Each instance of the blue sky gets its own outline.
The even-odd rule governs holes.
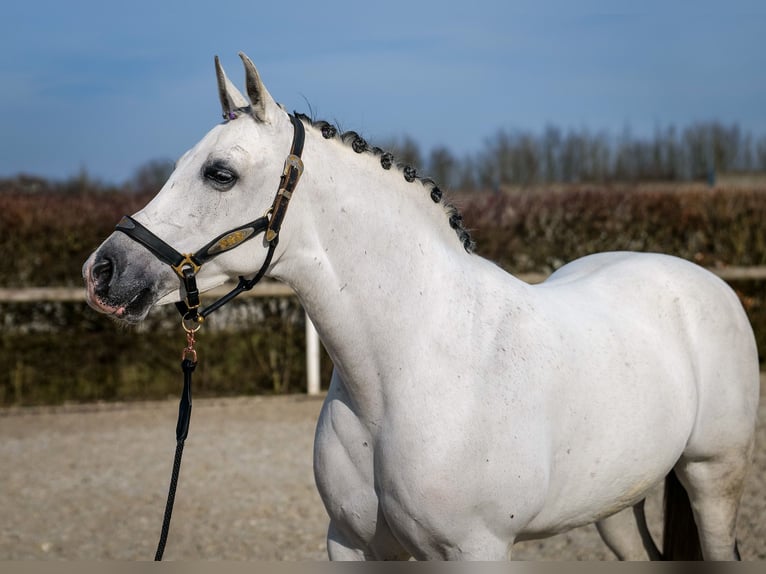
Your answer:
[[[337,122],[377,143],[409,134],[425,151],[442,144],[460,156],[481,151],[486,139],[501,129],[542,130],[546,124],[619,134],[627,127],[640,136],[670,123],[679,126],[712,119],[733,123],[758,135],[766,134],[766,3],[759,1],[526,1],[501,0],[435,1],[216,1],[134,0],[130,2],[33,0],[6,3],[0,11],[0,178],[22,172],[63,179],[85,169],[97,179],[120,184],[151,159],[176,159],[220,120],[212,56],[220,55],[230,77],[242,87],[243,74],[237,52],[243,50],[253,59],[273,97],[289,108]]]

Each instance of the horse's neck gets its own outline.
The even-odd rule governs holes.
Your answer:
[[[435,323],[431,317],[445,312],[445,301],[459,300],[453,291],[464,282],[461,277],[470,258],[449,223],[443,207],[432,202],[428,190],[418,181],[408,183],[397,169],[385,171],[371,154],[358,155],[335,141],[324,142],[314,134],[306,144],[306,169],[282,231],[283,253],[274,268],[273,275],[292,286],[317,327],[324,344],[358,404],[379,405],[381,385],[388,383],[390,365],[404,365],[414,351],[412,340]]]

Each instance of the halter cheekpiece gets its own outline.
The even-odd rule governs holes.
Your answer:
[[[305,139],[305,131],[301,120],[291,113],[290,120],[293,126],[293,139],[290,152],[286,159],[278,190],[271,207],[265,215],[255,220],[221,234],[194,253],[180,253],[130,216],[124,216],[115,228],[143,246],[162,262],[168,264],[179,277],[183,288],[182,298],[176,305],[183,318],[185,330],[192,329],[203,321],[205,317],[245,291],[252,289],[263,277],[270,264],[279,239],[279,234],[290,200],[304,169],[301,157]],[[200,311],[199,291],[196,285],[196,276],[203,264],[257,236],[264,232],[268,250],[265,260],[258,272],[250,279],[240,275],[238,285],[228,293]]]

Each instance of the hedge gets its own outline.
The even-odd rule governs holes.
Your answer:
[[[681,184],[676,186],[658,185],[607,187],[574,186],[536,190],[517,190],[504,193],[487,193],[461,196],[460,200],[465,220],[472,229],[479,253],[512,272],[551,272],[566,262],[588,254],[603,251],[628,250],[670,253],[708,267],[766,265],[766,190],[713,188]]]
[[[0,405],[36,405],[75,402],[148,400],[178,396],[181,384],[180,357],[186,342],[176,311],[172,306],[155,308],[140,326],[127,328],[78,302],[0,304],[0,315],[5,321],[5,328],[0,333]],[[194,379],[194,396],[227,396],[306,392],[305,347],[305,316],[296,298],[239,299],[222,311],[198,335],[197,348],[200,358]],[[323,380],[329,381],[332,364],[325,354],[322,361]],[[229,325],[226,329],[216,329],[218,322]]]
[[[702,186],[651,185],[647,186],[572,186],[457,195],[454,200],[461,207],[466,226],[472,230],[478,252],[513,273],[552,271],[568,261],[592,252],[624,249],[672,253],[707,266],[736,265],[766,265],[766,189],[707,188]],[[155,309],[142,327],[125,329],[79,303],[0,304],[0,405],[32,405],[73,401],[134,400],[175,396],[178,391],[178,358],[183,342],[172,308]],[[81,286],[80,267],[90,252],[110,233],[122,214],[134,212],[150,197],[113,192],[43,190],[35,193],[7,190],[0,193],[0,287]],[[229,312],[241,318],[226,330],[206,329],[200,340],[201,360],[196,382],[198,396],[291,392],[305,390],[303,315],[295,298],[236,301]],[[733,283],[756,331],[761,357],[766,356],[766,281],[742,281]],[[323,381],[329,380],[330,360],[323,357]]]

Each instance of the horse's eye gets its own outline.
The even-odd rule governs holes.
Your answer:
[[[218,165],[210,165],[204,168],[204,177],[211,182],[218,188],[224,190],[231,188],[237,180],[236,174],[228,168]]]

